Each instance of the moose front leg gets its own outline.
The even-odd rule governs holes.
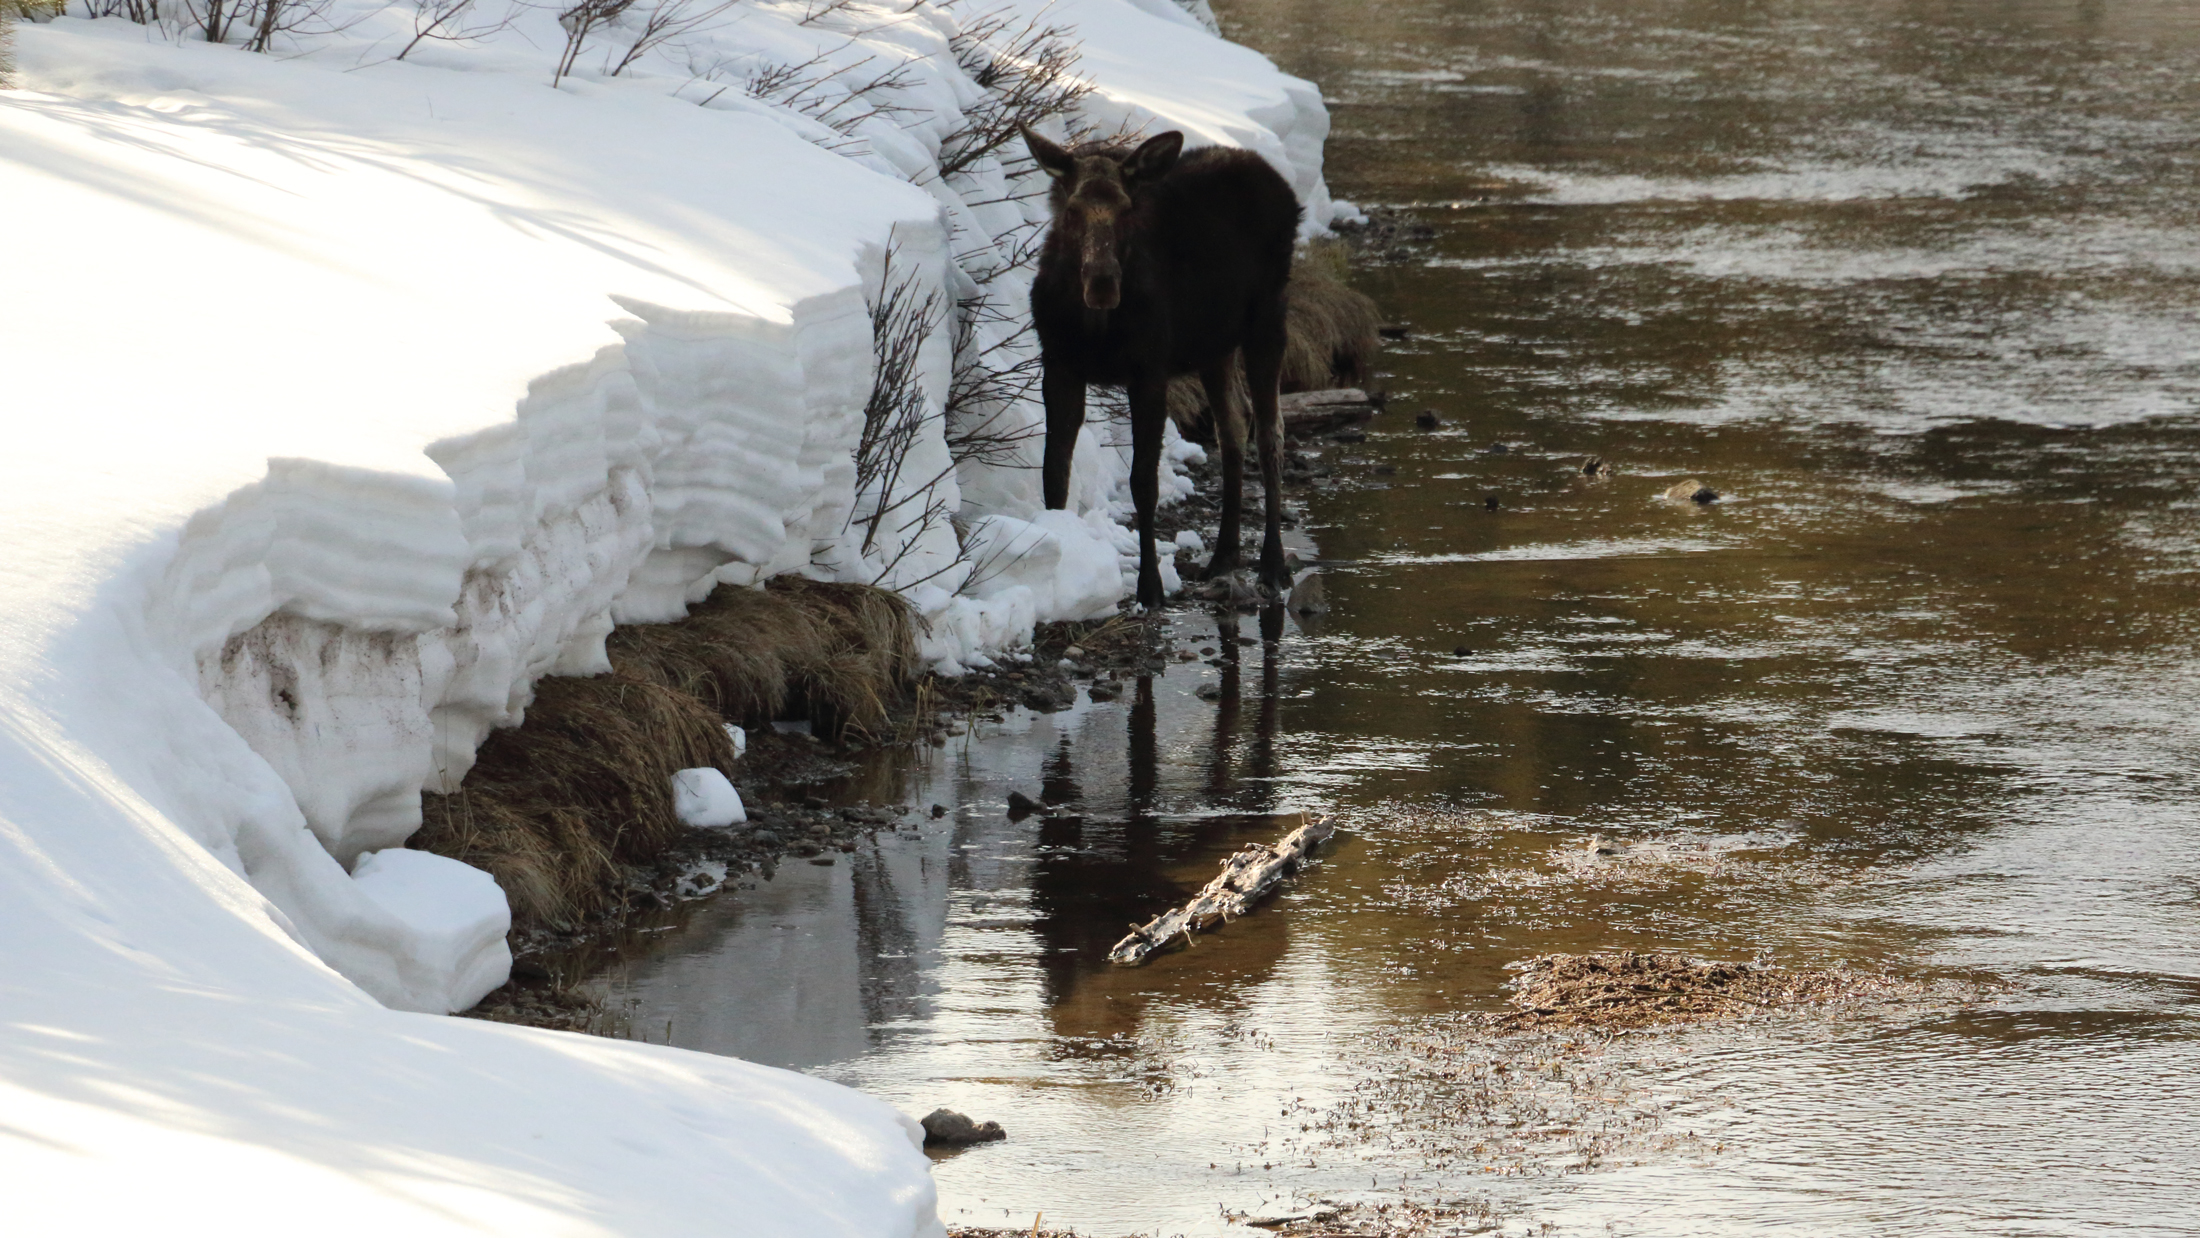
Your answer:
[[[1051,511],[1067,507],[1072,462],[1085,414],[1086,385],[1081,375],[1042,360],[1042,395],[1046,416],[1046,428],[1042,475],[1045,507]]]
[[[1133,442],[1130,483],[1136,514],[1136,528],[1140,551],[1137,602],[1149,611],[1159,608],[1164,598],[1156,550],[1154,526],[1158,497],[1158,475],[1166,418],[1166,379],[1159,377],[1143,377],[1131,383],[1129,397]]]
[[[1222,578],[1239,568],[1245,427],[1242,414],[1231,394],[1232,355],[1225,355],[1222,359],[1201,368],[1200,375],[1212,415],[1219,452],[1222,487],[1219,531],[1205,575],[1210,580]]]

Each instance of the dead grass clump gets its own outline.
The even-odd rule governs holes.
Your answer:
[[[1373,374],[1373,365],[1380,348],[1380,316],[1375,302],[1346,283],[1350,251],[1339,241],[1315,241],[1299,249],[1287,291],[1287,337],[1280,387],[1283,392],[1322,390],[1342,386],[1365,386]],[[1173,379],[1167,393],[1171,416],[1182,426],[1203,426],[1208,413],[1203,386],[1195,375]],[[1233,399],[1240,408],[1249,408],[1250,396],[1241,365],[1232,369]]]
[[[619,628],[606,643],[617,673],[667,686],[704,701],[728,719],[750,726],[790,717],[810,719],[815,733],[830,738],[881,736],[895,700],[908,688],[916,666],[913,620],[900,598],[880,588],[785,577],[760,590],[722,586],[678,623]]]
[[[1921,986],[1901,978],[1843,968],[1795,970],[1693,960],[1677,955],[1622,952],[1581,955],[1553,954],[1530,961],[1524,967],[1511,1003],[1517,1010],[1497,1020],[1509,1028],[1572,1027],[1623,1030],[1688,1021],[1800,1009],[1865,998],[1883,998],[1915,994]]]
[[[523,726],[492,733],[457,794],[423,796],[424,825],[408,845],[465,861],[492,873],[511,901],[516,924],[567,924],[616,903],[622,884],[619,865],[655,858],[683,829],[673,808],[672,776],[681,769],[708,766],[731,770],[736,756],[719,714],[696,697],[646,680],[616,674],[591,678],[547,678],[539,682]]]
[[[1315,241],[1302,248],[1296,258],[1287,294],[1287,343],[1282,381],[1285,390],[1318,390],[1340,385],[1364,386],[1373,373],[1373,363],[1379,351],[1380,316],[1374,300],[1348,285],[1349,251],[1340,241]]]
[[[674,810],[671,777],[681,769],[710,766],[731,772],[736,759],[725,721],[756,725],[791,716],[808,718],[821,737],[880,736],[916,665],[912,619],[899,597],[877,588],[783,578],[760,590],[722,586],[679,623],[622,627],[606,643],[615,670],[609,676],[541,679],[522,726],[492,733],[456,795],[423,795],[424,825],[408,845],[465,861],[491,872],[509,895],[516,926],[568,926],[617,904],[624,896],[623,866],[657,858],[684,830]]]

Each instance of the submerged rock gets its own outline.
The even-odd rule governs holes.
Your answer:
[[[1692,501],[1700,505],[1706,505],[1722,498],[1721,494],[1698,479],[1691,478],[1674,485],[1663,492],[1666,499]]]
[[[1007,808],[1012,819],[1023,817],[1042,810],[1043,805],[1020,791],[1010,791],[1007,797]]]
[[[1289,609],[1295,613],[1305,615],[1326,614],[1329,610],[1320,574],[1310,574],[1301,579],[1292,589],[1288,601]]]
[[[963,1114],[942,1107],[935,1110],[921,1120],[927,1145],[963,1146],[1005,1139],[1005,1132],[997,1121],[978,1123]]]

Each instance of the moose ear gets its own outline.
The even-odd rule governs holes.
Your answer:
[[[1051,178],[1059,180],[1068,177],[1075,169],[1075,159],[1067,150],[1032,131],[1028,126],[1018,125],[1028,149],[1038,164]]]
[[[1181,154],[1184,138],[1181,131],[1170,131],[1146,140],[1125,162],[1125,171],[1133,178],[1144,181],[1158,180],[1173,167]]]

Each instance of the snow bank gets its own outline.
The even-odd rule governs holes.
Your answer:
[[[473,869],[406,850],[423,789],[453,791],[489,730],[519,722],[539,676],[600,672],[613,624],[671,619],[714,587],[792,571],[899,587],[932,622],[925,652],[950,669],[1025,642],[1035,621],[1105,613],[1123,593],[1125,447],[1102,421],[1080,443],[1073,510],[1040,511],[1029,397],[954,398],[970,356],[1029,357],[1012,324],[1027,286],[1012,257],[1042,211],[996,154],[942,177],[940,157],[985,93],[957,63],[957,19],[937,6],[835,10],[861,28],[804,22],[802,4],[764,1],[608,76],[609,49],[552,91],[543,52],[563,39],[548,10],[527,9],[496,35],[387,59],[411,30],[410,6],[335,5],[342,32],[261,57],[110,19],[21,30],[21,90],[0,94],[0,199],[38,231],[12,248],[0,329],[13,437],[0,479],[0,934],[12,961],[0,985],[0,1191],[28,1227],[110,1229],[197,1214],[249,1233],[312,1218],[343,1231],[638,1233],[870,1234],[937,1235],[929,1180],[907,1119],[841,1088],[691,1054],[398,1013],[460,1009],[504,977],[503,900]],[[1166,5],[1118,0],[1013,1],[1076,27],[1102,89],[1087,102],[1091,123],[1155,120],[1260,150],[1288,173],[1323,220],[1317,97]],[[897,287],[918,301],[995,307],[963,331],[945,313],[920,336],[910,387],[921,421],[895,472],[866,471],[861,446],[874,369],[872,308]],[[815,61],[835,73],[795,100],[758,89],[755,69]],[[953,437],[991,428],[1004,450],[958,458]],[[897,65],[895,107],[863,95]]]

